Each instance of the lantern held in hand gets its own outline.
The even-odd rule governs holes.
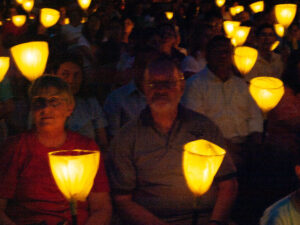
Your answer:
[[[235,67],[239,70],[240,73],[244,75],[250,72],[253,67],[254,66],[257,59],[258,53],[258,51],[254,48],[246,46],[239,46],[234,49],[234,53],[233,58]]]
[[[57,10],[49,8],[42,8],[40,14],[40,21],[42,25],[46,28],[48,28],[56,24],[58,21],[60,17],[60,12]]]
[[[24,15],[14,15],[16,16],[12,16],[12,20],[13,24],[17,27],[21,27],[25,24],[26,20],[26,16]]]
[[[10,63],[10,58],[8,57],[0,57],[0,83],[3,80],[8,70]]]
[[[294,18],[296,14],[297,9],[297,5],[295,4],[279,4],[275,5],[275,15],[278,22],[279,23],[285,27],[285,29],[287,29],[294,19]]]

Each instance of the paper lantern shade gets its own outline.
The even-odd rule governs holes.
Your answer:
[[[49,53],[48,44],[47,42],[43,41],[35,41],[33,42],[29,42],[21,44],[14,46],[10,49],[11,53],[16,64],[21,73],[29,80],[32,81],[34,80],[43,74],[45,69]]]
[[[32,9],[34,5],[34,0],[24,0],[22,4],[23,9],[27,12],[29,13]]]
[[[224,21],[223,24],[223,28],[227,37],[230,38],[232,38],[236,29],[236,28],[240,26],[240,22],[238,21]]]
[[[282,25],[287,29],[294,19],[294,18],[296,14],[297,9],[297,5],[295,4],[277,4],[279,5],[275,5],[275,15],[278,23]]]
[[[251,9],[253,13],[258,13],[264,11],[264,1],[258,1],[256,2],[255,2],[249,5],[249,6]]]
[[[245,75],[245,74],[249,73],[255,64],[256,60],[257,60],[258,52],[256,49],[246,46],[239,46],[241,47],[236,47],[234,50],[234,64],[241,74]]]
[[[89,8],[91,1],[92,0],[78,0],[78,3],[80,7],[84,10],[87,10]]]
[[[17,27],[21,27],[25,24],[26,20],[26,16],[24,15],[14,15],[16,16],[12,16],[12,20],[13,24]]]
[[[284,93],[284,88],[283,83],[280,79],[272,77],[257,77],[250,80],[250,84],[249,89],[251,95],[259,107],[263,112],[265,114],[276,106],[281,99]]]
[[[3,80],[9,68],[10,62],[10,58],[8,57],[0,57],[0,83]]]
[[[283,25],[279,24],[274,24],[274,29],[276,33],[279,37],[283,37],[285,32],[285,29]]]
[[[280,42],[281,41],[276,40],[278,41],[276,41],[271,45],[270,50],[271,51],[273,51],[279,46]]]
[[[206,140],[202,139],[190,142],[184,145],[183,162],[183,169],[185,177],[187,184],[190,189],[196,196],[200,196],[206,193],[209,189],[213,181],[214,177],[218,170],[221,164],[226,153],[226,151],[220,147]]]
[[[226,0],[215,0],[215,4],[219,7],[221,7],[225,4]]]
[[[168,20],[172,20],[173,18],[173,14],[174,16],[173,12],[169,11],[165,12],[165,15]]]
[[[57,10],[49,8],[42,8],[40,14],[40,21],[42,25],[46,28],[48,28],[56,24],[58,21],[60,17],[60,12]]]
[[[234,16],[244,11],[244,6],[240,5],[236,5],[238,6],[233,6],[229,8],[230,13],[233,17]]]
[[[48,153],[50,166],[54,179],[59,189],[63,194],[67,200],[72,201],[85,201],[92,188],[94,181],[96,175],[99,167],[100,155],[100,151],[82,150],[62,150]]]
[[[239,46],[244,44],[247,39],[248,36],[251,29],[251,27],[244,26],[240,26],[236,28],[232,38],[231,41],[231,42],[233,45],[234,46]]]

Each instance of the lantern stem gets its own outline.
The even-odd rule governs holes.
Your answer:
[[[70,207],[72,218],[72,225],[77,225],[77,213],[76,204],[76,200],[72,199],[70,201]]]
[[[194,207],[192,221],[192,225],[197,225],[198,221],[199,210],[200,200],[200,196],[196,196],[194,203]]]

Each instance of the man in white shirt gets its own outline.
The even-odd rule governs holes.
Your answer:
[[[263,120],[261,112],[250,95],[248,89],[246,82],[242,79],[233,75],[232,70],[232,62],[231,58],[232,50],[230,40],[222,36],[215,36],[208,44],[206,51],[207,68],[198,73],[188,80],[184,96],[182,102],[185,106],[210,118],[214,123],[218,125],[227,140],[229,146],[229,150],[232,151],[232,156],[236,164],[240,163],[241,144],[251,142],[259,142],[260,136],[263,129]]]

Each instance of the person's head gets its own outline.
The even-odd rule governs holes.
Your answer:
[[[176,31],[173,25],[169,24],[162,24],[159,28],[158,26],[158,31],[160,38],[160,45],[164,47],[170,47],[168,48],[174,47],[176,43],[176,39],[177,35],[176,36]]]
[[[29,89],[29,96],[31,104],[31,109],[33,113],[34,122],[36,126],[38,132],[44,131],[51,132],[59,131],[63,129],[67,119],[71,114],[73,110],[74,106],[74,98],[72,93],[67,83],[61,79],[57,77],[45,75],[35,80]]]
[[[53,71],[53,75],[59,77],[65,81],[70,87],[74,95],[78,93],[80,89],[82,82],[83,76],[82,63],[79,57],[75,56],[67,55],[57,62],[55,66]]]
[[[300,50],[298,50],[291,53],[287,61],[285,69],[282,75],[282,80],[286,86],[287,86],[292,89],[295,93],[299,93],[300,91]]]
[[[215,36],[215,37],[211,39],[208,43],[206,47],[206,56],[207,64],[210,70],[214,72],[217,76],[227,76],[229,71],[231,71],[232,67],[232,46],[229,39],[223,36]],[[228,77],[224,77],[225,81]],[[219,77],[222,79],[224,78]]]
[[[259,26],[256,31],[256,37],[258,49],[261,52],[268,52],[272,51],[270,49],[272,45],[276,40],[276,34],[273,26],[269,24],[264,24],[260,26]]]
[[[185,82],[183,74],[180,71],[177,65],[173,61],[168,58],[164,57],[160,57],[149,63],[145,70],[144,79],[144,91],[146,98],[148,104],[151,110],[158,113],[162,113],[171,112],[174,110],[176,110],[184,91]]]

